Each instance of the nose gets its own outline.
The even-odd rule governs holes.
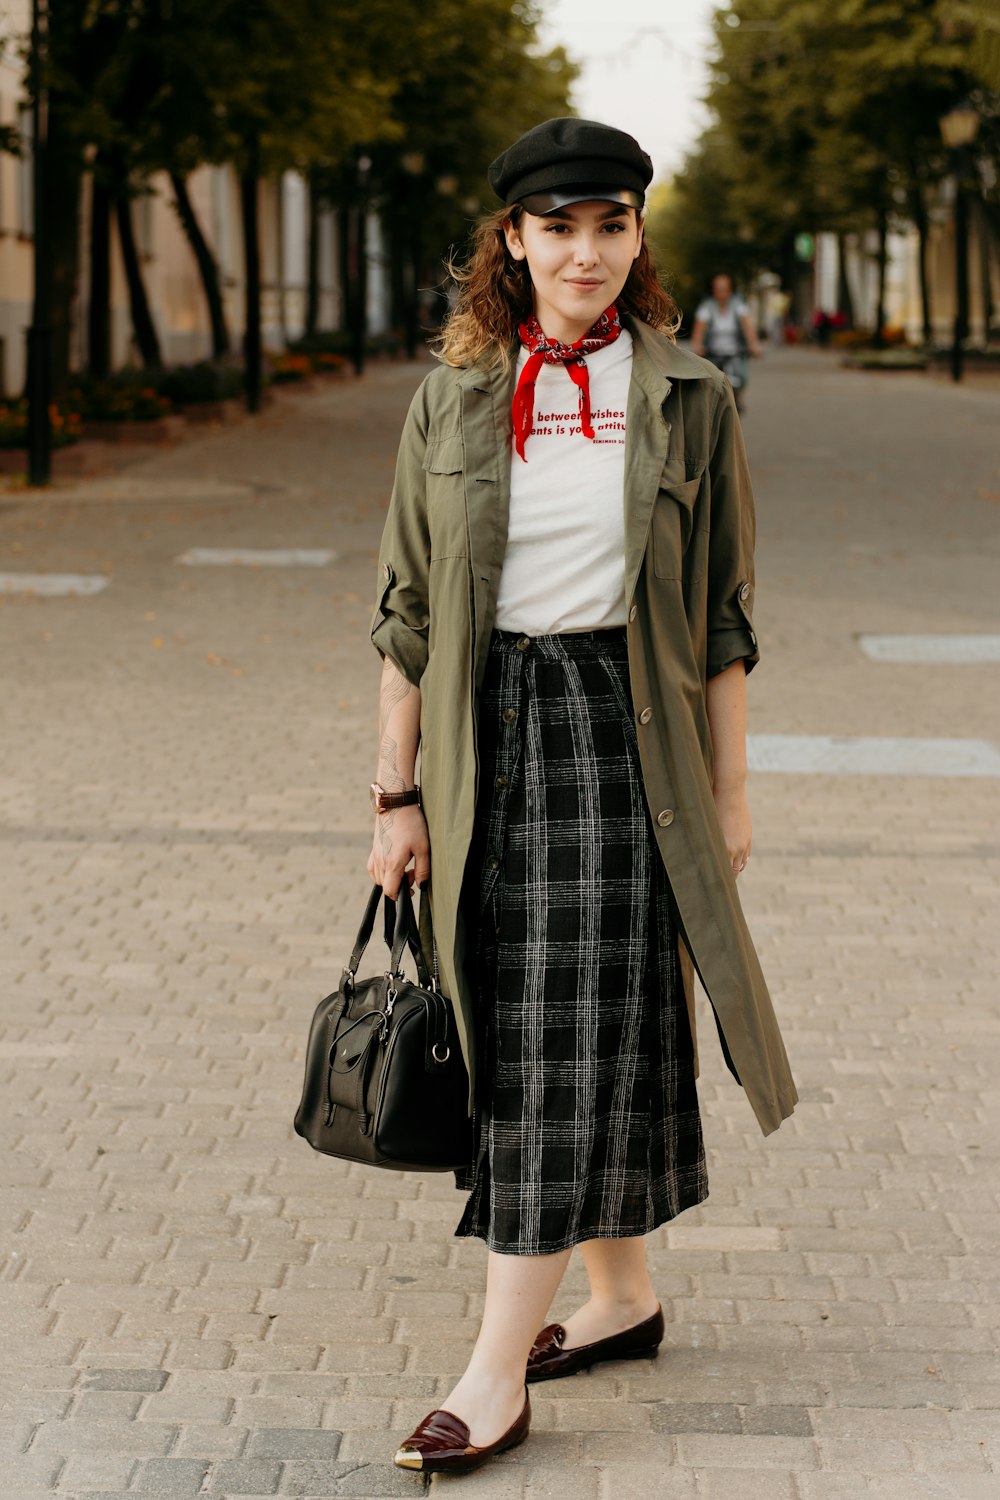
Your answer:
[[[599,262],[599,253],[596,238],[586,233],[577,237],[574,258],[576,264],[583,269],[592,267]]]

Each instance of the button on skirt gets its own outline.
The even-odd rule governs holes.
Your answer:
[[[456,1175],[470,1195],[456,1235],[481,1237],[495,1252],[548,1254],[587,1240],[642,1235],[707,1197],[707,1179],[688,1019],[677,955],[677,928],[667,875],[657,849],[643,788],[629,684],[625,629],[533,637],[494,631],[481,699],[479,726],[480,790],[463,899],[478,994],[477,1035],[480,1140],[476,1166]]]

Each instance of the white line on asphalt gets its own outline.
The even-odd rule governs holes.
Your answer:
[[[911,635],[861,635],[858,640],[862,652],[873,660],[900,663],[967,663],[1000,662],[1000,634]]]
[[[11,573],[0,573],[0,593],[21,593],[50,596],[83,595],[97,594],[109,585],[111,578],[101,575]]]
[[[330,549],[269,549],[196,547],[188,550],[176,559],[177,563],[194,566],[291,566],[322,567],[332,562],[337,554]]]
[[[1000,753],[994,745],[984,740],[948,738],[858,737],[761,734],[748,736],[748,766],[753,771],[814,774],[902,775],[952,777],[1000,777]]]

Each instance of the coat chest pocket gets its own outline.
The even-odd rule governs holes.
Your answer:
[[[694,526],[694,511],[702,483],[702,476],[678,483],[661,483],[655,500],[652,524],[652,543],[654,575],[662,579],[680,579],[683,575],[683,559],[691,540]]]
[[[432,559],[467,555],[466,521],[464,497],[464,447],[461,433],[456,433],[428,440],[422,466],[425,473],[427,516]]]

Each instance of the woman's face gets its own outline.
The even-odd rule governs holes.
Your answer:
[[[504,231],[508,248],[515,260],[526,260],[533,285],[535,314],[547,336],[571,343],[584,335],[603,312],[619,296],[642,245],[643,226],[635,209],[603,201],[592,201],[570,205],[543,217],[524,213],[517,227],[509,223]]]

